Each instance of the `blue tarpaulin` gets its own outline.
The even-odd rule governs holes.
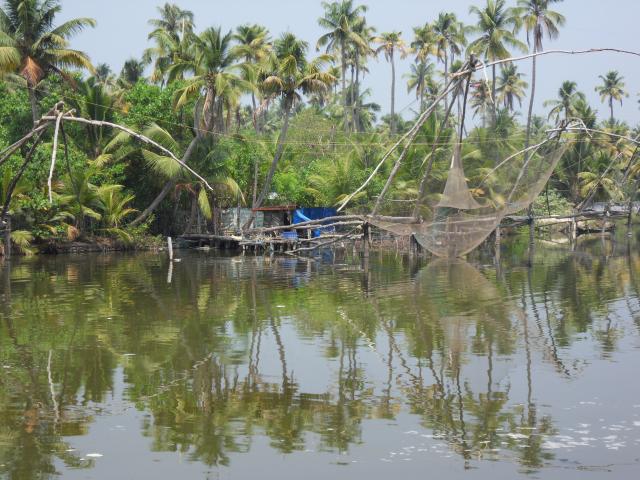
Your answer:
[[[312,220],[318,220],[329,217],[337,216],[337,211],[335,208],[321,207],[315,207],[311,208],[301,208],[294,211],[293,218],[293,225]],[[322,231],[327,232],[334,232],[335,230],[333,227],[329,229],[318,229],[313,232],[313,237],[318,237]]]

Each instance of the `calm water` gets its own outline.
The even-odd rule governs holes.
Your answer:
[[[565,244],[539,243],[531,260],[520,242],[504,252],[500,266],[479,254],[468,262],[414,261],[391,254],[373,256],[366,274],[356,258],[327,256],[310,261],[278,257],[224,257],[202,252],[183,253],[170,272],[165,256],[153,254],[65,256],[16,259],[0,272],[0,478],[122,478],[303,479],[474,478],[635,478],[640,472],[640,298],[640,258],[637,239],[585,240],[573,251]]]

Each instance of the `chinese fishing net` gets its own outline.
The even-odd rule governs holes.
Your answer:
[[[462,256],[477,248],[499,225],[506,216],[525,211],[534,200],[541,194],[569,144],[562,139],[561,132],[525,152],[520,152],[507,158],[492,168],[479,166],[475,167],[473,177],[478,179],[470,189],[461,157],[461,143],[455,144],[446,184],[436,204],[425,202],[419,207],[428,214],[421,222],[401,223],[380,217],[369,217],[368,222],[374,226],[401,236],[412,235],[421,246],[438,257],[453,258]]]

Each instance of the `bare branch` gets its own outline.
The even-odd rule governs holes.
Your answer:
[[[170,157],[203,183],[209,191],[213,191],[213,189],[207,181],[185,163],[174,155],[171,151],[154,141],[143,135],[121,125],[105,121],[89,120],[81,117],[65,116],[64,120],[77,122],[102,127],[108,127],[120,130],[128,134],[134,138],[144,143],[151,145]],[[54,120],[56,117],[43,117],[44,120]]]

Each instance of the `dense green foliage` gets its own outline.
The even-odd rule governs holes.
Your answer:
[[[119,123],[145,133],[183,158],[215,188],[212,193],[160,152],[148,150],[108,127],[68,125],[60,147],[53,205],[47,201],[46,184],[51,147],[51,132],[47,133],[14,191],[10,205],[15,227],[38,240],[104,235],[130,239],[129,225],[156,233],[179,233],[187,229],[212,229],[214,207],[259,206],[267,202],[320,206],[335,205],[360,185],[387,151],[441,91],[450,74],[461,68],[463,58],[472,53],[486,61],[501,60],[528,48],[535,52],[560,34],[565,18],[551,10],[552,0],[521,0],[511,7],[503,0],[487,0],[485,5],[470,7],[477,25],[463,25],[452,13],[441,13],[414,30],[412,39],[399,32],[379,32],[365,20],[367,9],[348,0],[322,4],[325,11],[318,23],[327,31],[316,44],[322,53],[314,59],[308,44],[289,33],[274,37],[260,25],[244,25],[229,33],[213,26],[197,33],[193,14],[169,3],[158,11],[160,18],[151,20],[150,45],[141,60],[129,59],[118,76],[106,65],[91,66],[85,54],[68,48],[67,38],[94,24],[92,19],[78,19],[56,26],[59,3],[41,0],[5,0],[0,15],[0,149],[18,140],[30,129],[33,119],[61,100],[85,118]],[[472,84],[464,145],[465,165],[470,182],[498,161],[531,144],[559,120],[579,119],[587,126],[634,138],[632,127],[615,120],[614,104],[629,95],[618,71],[605,74],[597,90],[607,107],[609,119],[599,124],[595,112],[575,82],[563,82],[557,99],[545,101],[549,120],[520,111],[524,98],[532,98],[536,80],[519,72],[515,62],[493,67],[487,81],[480,74]],[[604,135],[576,134],[576,141],[551,181],[554,203],[566,209],[586,199],[624,201],[637,191],[635,149],[630,142]],[[426,185],[427,202],[436,201],[443,185],[462,112],[460,96],[450,94],[425,124],[403,164],[383,205],[384,214],[406,214],[415,200],[425,169],[430,172]],[[391,66],[391,112],[378,119],[380,107],[368,99],[370,91],[361,87],[368,61],[381,54]],[[393,154],[371,183],[349,204],[353,211],[370,211],[396,158]],[[30,148],[26,145],[1,166],[0,185],[3,204],[11,182]],[[395,112],[396,81],[402,77],[416,97],[413,112]],[[408,73],[396,72],[396,58],[409,55],[416,60]],[[37,31],[26,32],[17,12],[32,18]],[[453,109],[445,125],[441,125],[448,105]]]

